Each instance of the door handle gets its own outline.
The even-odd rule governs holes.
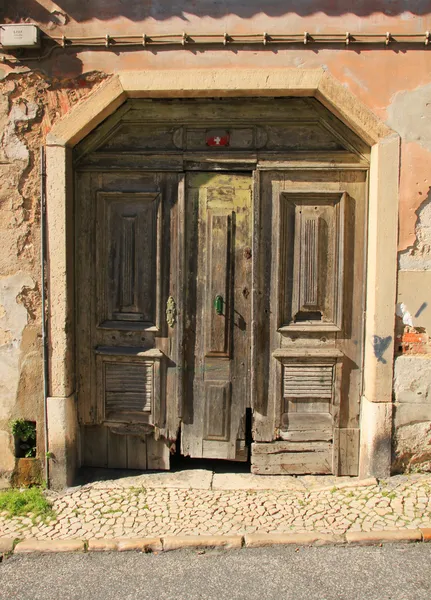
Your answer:
[[[221,295],[217,295],[214,300],[214,307],[217,314],[218,315],[222,315],[223,313],[223,305],[224,303],[223,298]]]

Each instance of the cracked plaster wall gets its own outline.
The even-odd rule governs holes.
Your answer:
[[[431,184],[430,176],[431,154],[431,51],[426,47],[403,51],[394,48],[332,48],[299,46],[295,48],[259,49],[255,47],[198,51],[191,49],[109,51],[84,48],[57,51],[39,63],[2,64],[0,68],[0,167],[0,232],[2,243],[0,258],[0,282],[9,281],[6,306],[0,308],[0,348],[7,360],[0,353],[0,378],[7,374],[8,365],[16,365],[15,375],[9,377],[6,401],[1,398],[0,443],[0,470],[10,468],[10,455],[5,454],[3,439],[11,446],[6,423],[14,415],[33,419],[41,415],[40,375],[41,371],[40,317],[39,200],[39,148],[52,124],[106,75],[124,70],[206,68],[236,69],[247,68],[325,68],[401,136],[399,255],[399,300],[405,303],[414,317],[414,323],[431,329]],[[256,0],[216,3],[205,0],[191,3],[180,0],[174,3],[155,0],[143,3],[114,0],[63,1],[39,0],[15,0],[12,11],[6,7],[0,15],[0,22],[35,22],[49,35],[66,36],[121,34],[196,32],[340,32],[350,31],[423,33],[431,28],[431,10],[426,0],[408,2],[401,0],[390,2],[362,0],[356,3],[271,0],[264,5]],[[419,423],[398,422],[399,439],[414,441]],[[404,356],[399,358],[398,382],[407,372],[402,369]]]
[[[10,421],[18,417],[37,422],[38,454],[43,457],[43,379],[41,320],[40,204],[40,160],[39,149],[53,123],[90,91],[93,86],[104,79],[104,75],[90,74],[72,82],[68,80],[62,81],[36,73],[12,74],[0,81],[0,237],[1,241],[0,264],[0,473],[9,472],[14,468],[13,440],[10,431]]]

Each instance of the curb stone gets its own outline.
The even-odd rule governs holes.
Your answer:
[[[99,539],[93,538],[88,541],[88,552],[99,551],[130,551],[153,552],[160,552],[164,549],[160,538],[127,538],[105,539]]]
[[[422,535],[422,540],[425,542],[430,542],[431,540],[431,528],[420,528],[420,531]]]
[[[320,545],[345,543],[345,539],[344,535],[340,535],[313,533],[279,533],[281,534],[274,533],[264,534],[254,533],[254,534],[245,534],[245,547],[250,548],[263,547],[275,545]]]
[[[11,553],[13,550],[14,545],[14,541],[13,539],[5,538],[0,538],[0,556],[7,553]]]
[[[255,533],[243,535],[184,535],[147,538],[88,539],[44,540],[29,539],[20,541],[14,546],[14,540],[6,538],[0,538],[0,555],[12,553],[21,554],[33,553],[126,551],[159,552],[183,549],[214,548],[233,549],[265,547],[277,545],[316,546],[340,544],[352,544],[367,545],[395,542],[431,542],[431,528],[407,529],[362,532],[348,532],[341,535],[318,533]]]
[[[163,548],[162,542],[160,538],[122,538],[118,540],[118,551],[128,551],[132,550],[144,552],[161,552]]]
[[[204,535],[201,536],[198,535],[194,536],[169,536],[163,537],[163,551],[169,551],[184,548],[215,548],[238,549],[242,547],[243,543],[243,536],[239,535],[214,535],[210,536]]]
[[[118,540],[114,539],[108,539],[92,538],[88,540],[87,550],[90,552],[97,551],[95,552],[112,551],[116,551],[118,548]]]
[[[56,540],[43,540],[27,539],[17,543],[14,550],[16,554],[37,552],[41,553],[68,552],[84,552],[85,548],[84,541],[80,539]]]
[[[364,532],[359,531],[355,532],[346,532],[345,536],[348,543],[365,544],[373,544],[383,542],[409,542],[422,541],[423,538],[420,529],[402,529],[400,530],[388,530]]]

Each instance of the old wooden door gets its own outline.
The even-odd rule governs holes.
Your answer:
[[[364,323],[365,239],[366,229],[367,171],[356,169],[313,169],[288,168],[278,171],[266,171],[259,174],[258,220],[256,227],[257,249],[255,253],[256,285],[254,310],[257,333],[253,366],[255,387],[252,471],[261,474],[306,473],[333,473],[337,475],[357,475],[359,451],[359,411],[362,389],[362,354]]]
[[[189,456],[238,460],[246,460],[246,409],[250,404],[249,374],[250,370],[251,280],[252,269],[251,250],[251,216],[252,174],[189,173],[186,178],[186,290],[184,408],[181,443],[182,453]]]
[[[163,440],[175,439],[178,425],[174,418],[169,422],[167,407],[169,400],[175,407],[178,382],[178,343],[176,321],[176,303],[178,299],[178,193],[180,176],[176,173],[85,172],[78,174],[76,196],[77,307],[77,349],[79,417],[83,427],[83,465],[123,468],[169,468],[169,447]]]

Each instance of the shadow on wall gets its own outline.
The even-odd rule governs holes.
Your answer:
[[[242,18],[250,18],[259,14],[271,17],[279,17],[292,13],[302,17],[324,12],[327,16],[338,16],[346,14],[352,14],[363,17],[378,13],[390,17],[406,12],[416,15],[425,15],[431,12],[429,0],[357,0],[351,3],[344,0],[275,0],[264,2],[260,0],[169,0],[89,0],[85,2],[81,0],[56,0],[56,5],[78,23],[95,19],[108,20],[118,17],[123,17],[135,22],[143,21],[149,18],[160,21],[176,17],[187,22],[189,14],[199,17],[223,18],[228,15],[235,15]],[[51,18],[51,13],[37,0],[17,0],[0,12],[0,21],[6,17],[13,21],[26,19],[46,24]]]

